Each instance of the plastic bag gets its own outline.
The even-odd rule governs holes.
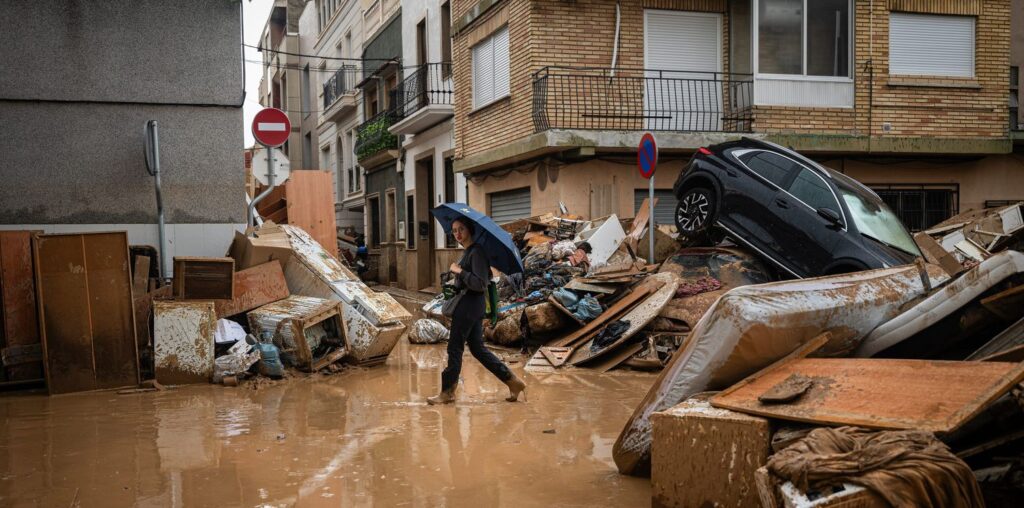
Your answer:
[[[596,298],[588,294],[580,300],[573,315],[583,322],[589,322],[601,314],[603,310]]]
[[[444,325],[437,321],[432,319],[420,319],[413,323],[409,336],[409,342],[415,344],[434,344],[448,340],[450,331]]]
[[[253,365],[260,360],[261,356],[260,352],[254,348],[252,344],[243,339],[238,341],[230,348],[226,354],[215,359],[215,365],[213,377],[213,382],[218,384],[222,382],[224,377],[231,376],[236,376],[246,371]]]
[[[218,319],[214,334],[214,339],[217,344],[230,343],[234,343],[245,340],[246,333],[243,327],[239,324],[231,320],[225,319]]]
[[[579,297],[570,290],[563,288],[559,288],[552,292],[552,296],[565,308],[570,311],[575,311],[579,301]]]

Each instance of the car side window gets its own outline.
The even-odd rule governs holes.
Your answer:
[[[842,211],[831,190],[823,180],[816,174],[812,171],[806,168],[802,168],[787,190],[791,194],[811,207],[816,210],[820,208],[829,208],[838,214]]]
[[[785,157],[769,151],[755,150],[739,155],[739,159],[749,168],[759,175],[776,185],[781,187],[792,170],[799,167],[795,162]]]

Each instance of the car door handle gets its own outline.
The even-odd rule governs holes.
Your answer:
[[[780,197],[775,199],[775,202],[777,206],[784,209],[788,209],[789,208],[789,204],[787,200],[783,198]]]

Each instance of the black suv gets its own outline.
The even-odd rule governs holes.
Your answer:
[[[675,215],[677,227],[684,238],[696,243],[722,233],[735,241],[756,251],[792,277],[811,277],[908,264],[921,254],[902,223],[875,193],[852,178],[822,166],[793,151],[769,142],[744,138],[740,140],[699,149],[674,184],[674,192],[679,200]]]

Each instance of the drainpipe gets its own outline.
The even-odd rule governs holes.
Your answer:
[[[155,179],[155,189],[158,211],[158,231],[160,250],[160,260],[159,273],[161,278],[167,277],[168,272],[167,265],[169,249],[167,248],[165,230],[165,218],[162,200],[159,154],[158,133],[158,124],[156,120],[151,120],[146,123],[145,130],[145,159],[147,166],[147,170]]]
[[[620,29],[621,15],[620,2],[616,1],[616,14],[615,29],[613,47],[613,52],[611,64],[610,78],[609,83],[611,82],[611,78],[614,78],[617,64],[617,55],[619,43]]]

